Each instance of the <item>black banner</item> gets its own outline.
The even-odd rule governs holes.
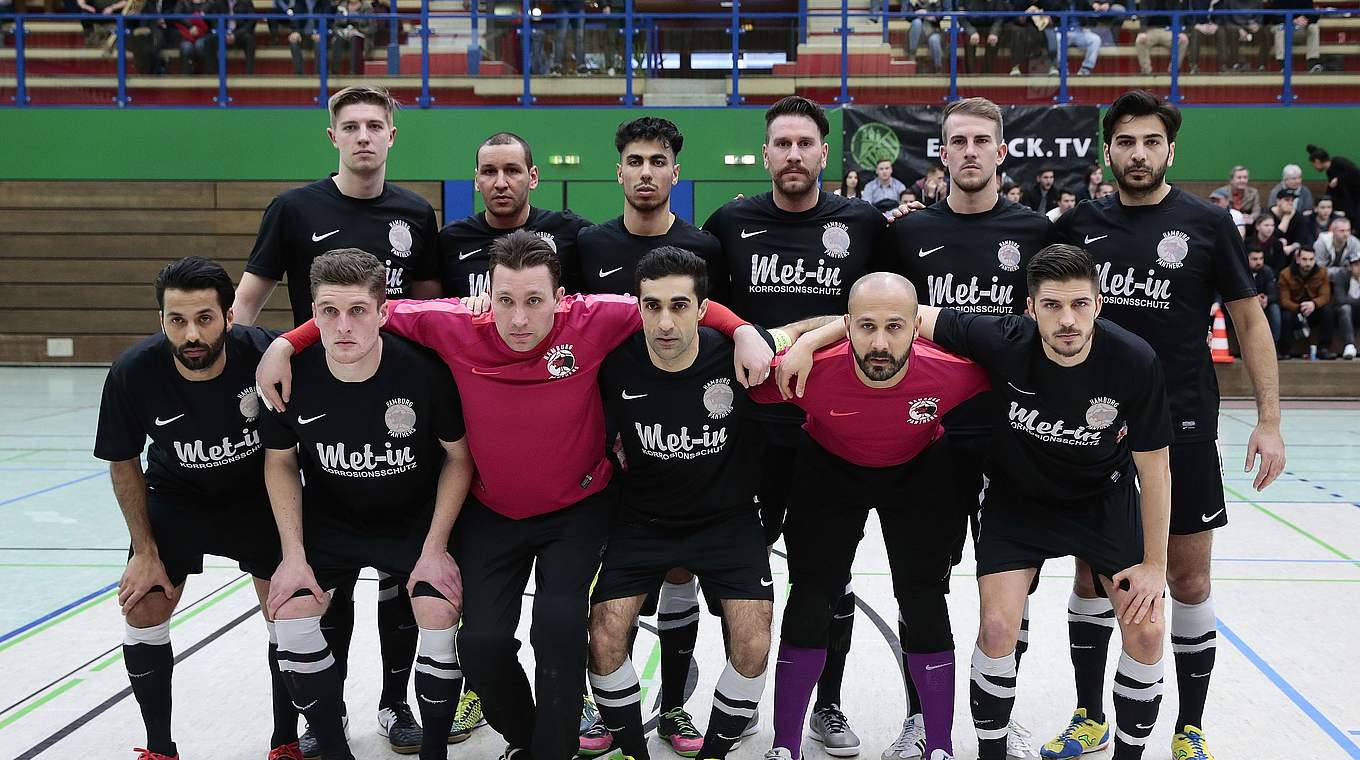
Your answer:
[[[1100,163],[1101,149],[1098,126],[1099,108],[1094,106],[1002,106],[1004,131],[1009,153],[1001,168],[1014,181],[1023,185],[1032,183],[1045,165],[1054,168],[1058,184],[1074,186],[1084,181],[1087,167],[1093,163]],[[941,137],[942,106],[870,106],[844,108],[843,121],[844,169],[859,169],[862,185],[872,180],[875,164],[886,157],[894,162],[894,177],[909,185],[924,176],[928,167],[941,165],[938,154]]]

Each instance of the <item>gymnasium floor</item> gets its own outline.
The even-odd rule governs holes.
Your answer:
[[[1360,404],[1289,404],[1283,420],[1290,461],[1286,474],[1263,494],[1254,494],[1241,466],[1254,415],[1251,405],[1233,404],[1220,417],[1232,525],[1218,534],[1214,574],[1221,637],[1206,726],[1219,760],[1360,758],[1360,663],[1355,654],[1360,632]],[[127,758],[145,738],[118,649],[122,631],[115,594],[128,539],[103,465],[90,456],[104,369],[0,368],[0,589],[0,758]],[[249,582],[229,560],[212,559],[203,575],[193,578],[174,620],[176,737],[185,760],[264,760],[269,727],[264,629]],[[893,630],[896,613],[876,521],[872,521],[855,566],[855,587],[862,599],[845,687],[845,709],[864,742],[863,758],[874,760],[899,729],[903,701]],[[1064,619],[1071,565],[1051,562],[1032,605],[1031,648],[1021,670],[1016,716],[1041,742],[1065,723],[1073,698]],[[375,730],[374,711],[380,677],[373,613],[376,583],[361,583],[348,693],[355,753],[362,758],[393,757]],[[967,705],[967,665],[977,618],[971,560],[958,567],[951,603],[959,660],[955,740],[960,760],[977,756]],[[707,722],[709,695],[722,665],[719,628],[711,618],[701,622],[698,677],[690,707],[701,727]],[[1173,668],[1169,666],[1161,720],[1145,758],[1167,758],[1176,703]],[[452,758],[494,759],[503,745],[488,727],[449,751]],[[657,685],[655,637],[643,632],[635,653],[650,705]],[[766,688],[763,731],[732,756],[757,759],[769,747],[772,688]],[[824,758],[817,744],[806,742],[807,758]],[[669,756],[653,738],[653,756]],[[775,557],[776,577],[785,569]]]

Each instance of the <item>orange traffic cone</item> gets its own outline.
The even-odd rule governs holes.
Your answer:
[[[1221,308],[1216,302],[1211,309],[1213,317],[1212,330],[1210,344],[1212,362],[1230,364],[1234,362],[1234,358],[1229,352],[1225,318]]]

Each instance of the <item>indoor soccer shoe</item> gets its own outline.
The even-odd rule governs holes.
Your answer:
[[[132,750],[139,753],[137,760],[179,760],[178,754],[171,756],[153,752],[143,748],[135,748]]]
[[[763,757],[764,760],[795,760],[788,749],[781,747],[772,747]]]
[[[1033,733],[1013,720],[1008,723],[1007,746],[1007,757],[1019,760],[1039,760],[1040,754],[1034,747],[1030,740]]]
[[[1207,747],[1207,741],[1204,737],[1203,732],[1198,727],[1186,724],[1182,730],[1173,737],[1172,748],[1172,760],[1214,760],[1214,757]]]
[[[468,739],[474,730],[487,724],[482,712],[480,697],[473,691],[469,690],[464,692],[460,698],[448,739],[449,744],[460,743]]]
[[[310,725],[307,725],[306,729],[299,739],[299,750],[304,760],[320,760],[321,756],[320,744],[311,730]],[[348,715],[342,715],[342,723],[346,739],[349,740]]]
[[[423,732],[421,727],[416,721],[409,706],[405,703],[398,703],[394,707],[380,709],[378,713],[379,733],[387,737],[393,751],[399,754],[414,754],[420,751]]]
[[[613,737],[600,719],[598,711],[591,699],[587,696],[583,701],[579,735],[579,744],[578,755],[585,757],[595,757],[606,752],[612,747]]]
[[[1043,758],[1058,759],[1077,758],[1083,754],[1098,751],[1109,745],[1110,741],[1109,723],[1100,723],[1087,717],[1086,708],[1078,708],[1074,713],[1068,727],[1057,736],[1042,747],[1041,754]]]
[[[861,743],[858,737],[850,727],[847,718],[837,705],[833,704],[814,711],[808,720],[811,737],[824,745],[824,750],[827,754],[838,757],[849,757],[858,755]]]
[[[661,714],[657,728],[657,735],[669,744],[673,751],[680,756],[690,758],[697,756],[703,745],[703,736],[693,725],[691,717],[681,706]]]
[[[282,745],[272,748],[266,760],[304,760],[299,744],[297,741]]]
[[[906,760],[923,756],[926,739],[924,728],[923,716],[918,714],[910,716],[904,720],[902,731],[894,742],[881,753],[882,760]]]

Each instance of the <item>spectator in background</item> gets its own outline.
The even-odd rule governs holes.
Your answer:
[[[212,9],[207,0],[178,0],[174,13],[189,17],[175,19],[173,24],[180,37],[179,43],[181,67],[181,74],[206,73],[215,72],[217,60],[215,38],[212,27],[204,16]]]
[[[867,202],[885,211],[897,206],[897,199],[906,188],[902,182],[893,177],[893,164],[891,160],[883,159],[876,163],[875,170],[875,179],[865,184],[861,189],[861,198]]]
[[[1356,358],[1355,334],[1357,324],[1360,324],[1360,253],[1349,254],[1344,265],[1330,271],[1332,296],[1338,330],[1342,338],[1343,350],[1342,357],[1348,361]]]
[[[128,0],[74,0],[78,12],[90,14],[100,14],[111,17],[107,22],[84,20],[80,21],[85,37],[85,43],[87,47],[95,48],[103,45],[108,36],[113,33],[115,22],[112,17],[115,14],[121,12]]]
[[[1247,223],[1244,215],[1239,211],[1231,207],[1230,200],[1231,202],[1230,194],[1227,190],[1220,188],[1213,191],[1210,196],[1210,201],[1221,208],[1227,210],[1234,223],[1237,227],[1240,234],[1246,236]]]
[[[1201,49],[1204,41],[1213,40],[1217,67],[1220,72],[1230,72],[1237,55],[1236,48],[1236,33],[1228,24],[1224,23],[1224,17],[1206,14],[1202,16],[1186,17],[1184,21],[1190,40],[1190,73],[1198,73],[1200,69]],[[1193,9],[1203,11],[1226,10],[1224,0],[1191,0]]]
[[[1121,27],[1125,17],[1126,5],[1102,0],[1089,0],[1085,9],[1102,15],[1092,20],[1091,27],[1100,38],[1104,47],[1112,47],[1116,45],[1117,35],[1117,30]]]
[[[1004,33],[1006,18],[1002,17],[974,16],[960,16],[959,42],[968,45],[964,62],[965,72],[971,74],[987,74],[996,73],[996,52]],[[1011,0],[961,0],[959,4],[962,10],[969,13],[1005,12],[1013,9]],[[977,60],[980,50],[984,57],[981,66]]]
[[[899,205],[905,205],[919,201],[913,189],[906,189],[899,195]]]
[[[1325,150],[1311,143],[1307,148],[1310,162],[1316,170],[1325,174],[1328,180],[1328,193],[1333,199],[1335,212],[1353,219],[1360,215],[1360,168],[1351,160],[1342,156],[1333,157]]]
[[[1296,209],[1296,204],[1298,196],[1297,191],[1286,188],[1276,196],[1276,198],[1267,215],[1275,220],[1275,227],[1277,235],[1282,241],[1285,254],[1292,258],[1302,245],[1299,239],[1299,231],[1304,225]]]
[[[1090,200],[1099,197],[1099,188],[1103,181],[1103,172],[1102,167],[1098,164],[1091,164],[1088,168],[1088,173],[1086,177],[1086,182],[1076,190],[1076,201]]]
[[[1042,215],[1059,203],[1059,191],[1055,184],[1055,170],[1049,166],[1043,166],[1036,179],[1035,184],[1025,191],[1023,203]]]
[[[948,182],[945,177],[944,167],[936,165],[928,168],[925,176],[913,184],[913,188],[921,202],[927,206],[944,199],[948,192]]]
[[[1275,221],[1273,217],[1266,215],[1259,219],[1254,229],[1248,236],[1245,243],[1246,251],[1259,250],[1263,252],[1267,265],[1277,272],[1283,271],[1294,259],[1285,252],[1283,241],[1275,228]]]
[[[861,198],[859,171],[855,169],[848,169],[844,175],[840,187],[835,190],[834,194],[849,198]]]
[[[952,10],[952,5],[943,8],[941,0],[906,0],[910,9],[910,22],[906,52],[907,59],[915,62],[922,40],[926,42],[929,50],[932,67],[930,71],[938,73],[943,68],[943,52],[940,31],[940,18],[935,14],[942,10]]]
[[[1074,192],[1070,190],[1064,189],[1059,191],[1059,200],[1058,205],[1048,210],[1046,214],[1050,221],[1056,221],[1063,214],[1076,206],[1076,197]]]
[[[1266,9],[1278,12],[1291,11],[1301,11],[1291,17],[1291,28],[1294,41],[1293,49],[1297,51],[1299,40],[1304,40],[1306,54],[1306,65],[1310,73],[1319,73],[1323,71],[1320,59],[1320,31],[1315,14],[1303,13],[1314,9],[1314,0],[1268,0]],[[1278,14],[1269,18],[1274,27],[1273,40],[1274,57],[1277,62],[1282,62],[1284,55],[1284,33],[1283,17]]]
[[[1102,182],[1099,186],[1098,192],[1096,196],[1097,200],[1117,193],[1114,184],[1107,182]]]
[[[1056,23],[1048,25],[1044,31],[1050,56],[1055,62],[1059,60],[1058,47],[1061,36],[1058,31],[1065,17],[1067,21],[1067,41],[1070,46],[1075,46],[1084,51],[1083,59],[1077,76],[1089,76],[1098,62],[1100,50],[1103,43],[1102,38],[1097,33],[1082,25],[1082,19],[1074,16],[1054,16]],[[1068,0],[1063,10],[1085,11],[1089,9],[1087,0]]]
[[[585,0],[557,0],[555,4],[557,13],[570,14],[559,19],[553,51],[553,73],[584,73],[586,68],[584,37],[585,13]],[[573,27],[573,38],[572,65],[569,72],[566,67],[566,42],[569,27]]]
[[[1297,191],[1297,201],[1295,205],[1295,211],[1302,213],[1314,209],[1314,200],[1311,190],[1304,184],[1301,167],[1295,164],[1289,164],[1282,169],[1282,180],[1271,189],[1267,199],[1267,204],[1273,206],[1277,197],[1282,190],[1289,189]]]
[[[1317,265],[1313,250],[1305,248],[1299,251],[1294,261],[1279,274],[1279,298],[1283,322],[1279,354],[1292,356],[1293,343],[1299,338],[1314,338],[1318,346],[1317,359],[1331,359],[1330,346],[1334,318],[1331,306],[1331,283],[1327,269]]]
[[[1170,49],[1173,36],[1171,29],[1172,25],[1172,17],[1164,13],[1168,11],[1189,10],[1184,0],[1144,0],[1138,3],[1140,30],[1135,39],[1135,46],[1141,74],[1152,75],[1151,52],[1153,48],[1163,48]],[[1179,37],[1177,71],[1183,63],[1189,46],[1189,36],[1184,32],[1184,24]]]
[[[1276,272],[1266,264],[1263,252],[1259,250],[1248,251],[1249,271],[1256,287],[1257,297],[1265,313],[1275,344],[1279,346],[1281,334],[1281,315],[1279,303],[1279,292]]]
[[[362,74],[364,54],[369,41],[375,38],[377,30],[376,19],[355,17],[373,14],[373,8],[368,0],[345,0],[343,5],[337,8],[330,32],[330,47],[329,51],[330,71],[336,74],[341,73],[343,64],[348,63],[350,74]]]
[[[1250,185],[1249,172],[1246,166],[1238,165],[1233,167],[1228,184],[1217,189],[1228,192],[1230,207],[1241,212],[1246,219],[1249,226],[1255,222],[1260,215],[1261,209],[1259,191]]]
[[[1005,197],[1010,202],[1023,205],[1023,192],[1019,185],[1012,183],[1005,183],[1001,189],[1001,195]]]
[[[160,54],[163,50],[178,47],[178,32],[170,27],[166,20],[162,18],[128,20],[127,48],[132,53],[135,67],[138,73],[145,75],[157,75],[165,73],[165,66]],[[150,16],[159,16],[173,12],[175,0],[146,0],[138,13]]]
[[[236,18],[238,16],[256,13],[252,0],[218,0],[210,12],[229,16],[226,22],[226,45],[229,51],[234,48],[243,50],[245,58],[246,75],[253,75],[256,55],[256,43],[255,32],[257,20],[249,18]]]
[[[1024,12],[1029,15],[1008,18],[1004,28],[1006,32],[1004,42],[1011,51],[1013,64],[1009,76],[1019,76],[1023,73],[1041,72],[1045,70],[1051,75],[1057,75],[1056,66],[1051,59],[1046,57],[1047,42],[1044,31],[1053,21],[1053,17],[1046,14],[1044,4],[1051,3],[1057,4],[1055,0],[1013,0],[1010,10]]]
[[[1305,247],[1312,247],[1318,237],[1329,229],[1332,220],[1336,215],[1332,198],[1328,195],[1324,195],[1317,199],[1315,207],[1311,212],[1303,212],[1299,227],[1299,241]]]
[[[314,62],[317,44],[320,40],[321,20],[310,16],[315,14],[330,15],[332,11],[329,0],[275,0],[277,12],[286,13],[289,17],[288,41],[295,76],[303,74],[304,65],[303,50],[312,50]]]
[[[1360,254],[1360,241],[1352,233],[1352,221],[1346,217],[1337,217],[1332,220],[1328,233],[1320,234],[1314,244],[1318,266],[1325,268],[1340,267],[1353,254]]]

